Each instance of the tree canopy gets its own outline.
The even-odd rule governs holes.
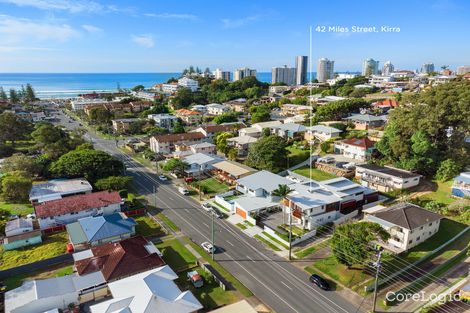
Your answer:
[[[268,170],[273,172],[277,172],[285,168],[287,161],[287,141],[279,136],[272,135],[261,138],[250,146],[248,156],[246,161],[247,165],[261,170]]]
[[[340,120],[344,117],[351,113],[358,113],[361,108],[368,108],[371,103],[363,99],[343,99],[345,100],[334,101],[318,107],[313,118],[313,122],[316,123],[323,121]]]

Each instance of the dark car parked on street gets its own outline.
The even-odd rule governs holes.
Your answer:
[[[330,290],[330,287],[327,281],[318,275],[316,274],[312,274],[310,277],[310,281],[316,285],[320,288],[324,290]]]

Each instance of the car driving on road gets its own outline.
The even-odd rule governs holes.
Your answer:
[[[160,181],[166,181],[169,179],[164,175],[159,175],[158,177]]]
[[[320,288],[324,290],[329,290],[330,288],[330,287],[327,281],[318,275],[316,274],[312,274],[310,277],[310,281],[316,285]]]
[[[215,254],[216,250],[216,249],[211,243],[207,242],[203,242],[201,245],[201,246],[207,253],[211,254],[213,251]]]

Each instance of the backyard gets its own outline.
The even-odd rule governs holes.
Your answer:
[[[0,202],[0,210],[2,210],[6,211],[10,213],[10,215],[21,215],[23,216],[32,213],[33,211],[32,205],[28,203],[26,204],[14,204],[10,203]]]
[[[311,172],[309,167],[305,166],[295,170],[293,172],[306,177],[309,177],[314,180],[319,181],[327,180],[329,179],[336,178],[336,176],[332,174],[324,172],[320,170],[313,168],[312,167]]]
[[[170,239],[172,240],[167,240],[160,243],[156,244],[157,248],[162,252],[163,258],[168,265],[176,272],[186,270],[193,267],[197,264],[197,260],[195,256],[177,239]]]
[[[456,201],[456,199],[452,197],[451,196],[451,190],[453,182],[452,180],[444,182],[436,181],[431,182],[437,185],[437,189],[434,191],[426,194],[422,196],[422,199],[426,199],[435,201],[441,203],[446,204],[450,204]]]
[[[20,275],[8,277],[9,278],[4,279],[3,283],[5,284],[7,291],[18,287],[25,281],[35,279],[45,279],[55,277],[59,277],[71,274],[73,273],[73,266],[71,265],[64,266],[62,264],[57,266],[51,267],[45,270],[38,271]]]
[[[136,229],[136,233],[145,237],[158,236],[164,235],[165,234],[161,228],[153,219],[148,216],[144,215],[136,217],[133,219],[137,222]]]
[[[0,270],[4,270],[10,268],[30,263],[45,259],[51,258],[65,253],[66,245],[68,242],[68,237],[66,231],[61,233],[55,234],[46,237],[42,243],[35,245],[14,250],[7,251],[3,251],[3,246],[0,251]]]
[[[214,178],[209,178],[202,180],[192,183],[192,186],[197,189],[199,189],[199,185],[201,187],[201,191],[204,193],[209,194],[215,194],[224,192],[228,190],[229,186],[225,184],[221,183]]]
[[[288,161],[289,163],[287,167],[291,167],[300,163],[308,159],[309,155],[310,155],[310,151],[309,149],[305,150],[293,145],[290,146],[286,148],[289,152],[288,157]]]

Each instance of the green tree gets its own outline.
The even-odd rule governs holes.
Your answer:
[[[15,104],[19,103],[20,99],[20,98],[16,90],[12,88],[9,91],[9,99],[10,103]]]
[[[125,189],[127,189],[130,185],[133,179],[132,177],[128,176],[111,176],[105,178],[99,179],[96,181],[95,186],[98,190],[110,190],[117,191]]]
[[[28,102],[33,102],[37,99],[36,98],[35,92],[31,84],[28,83],[26,86],[24,97],[24,101],[30,103]]]
[[[459,174],[461,170],[461,166],[458,163],[451,159],[446,159],[440,163],[439,167],[436,174],[436,178],[440,181],[444,182],[449,180],[453,178]]]
[[[17,153],[5,159],[2,165],[2,171],[6,173],[11,172],[25,172],[33,176],[37,176],[41,174],[43,170],[41,166],[35,158],[19,153]]]
[[[175,124],[172,129],[172,133],[178,134],[180,133],[184,133],[185,131],[184,125],[183,124],[181,120],[178,120]]]
[[[132,90],[133,91],[137,92],[140,91],[141,91],[145,89],[145,86],[141,85],[137,85],[133,87]]]
[[[224,153],[226,157],[230,150],[230,146],[227,143],[227,139],[234,137],[235,136],[231,133],[227,132],[220,132],[222,133],[217,133],[214,138],[214,144],[216,145],[217,151]]]
[[[238,121],[238,116],[240,115],[236,112],[227,112],[217,116],[212,120],[217,124],[220,124],[225,123],[234,122]]]
[[[8,97],[2,86],[0,86],[0,101],[6,102],[8,101]]]
[[[112,121],[113,115],[110,111],[103,107],[95,107],[97,108],[92,108],[89,113],[89,118],[92,123],[99,124],[108,124]]]
[[[123,163],[105,152],[97,150],[73,150],[63,155],[56,161],[51,164],[50,171],[57,176],[62,177],[78,177],[83,176],[93,183],[99,179],[111,176],[119,176],[123,169]]]
[[[346,100],[335,101],[318,107],[313,120],[315,124],[322,121],[339,120],[344,117],[351,113],[357,113],[362,108],[366,108],[370,107],[370,102],[366,101],[362,99],[344,99]]]
[[[354,265],[361,265],[370,260],[374,251],[371,247],[373,246],[373,242],[377,240],[385,241],[389,239],[390,235],[378,224],[370,222],[360,222],[356,223],[350,223],[342,224],[336,227],[333,233],[330,244],[335,259],[340,263],[350,267]]]
[[[24,175],[24,172],[9,172],[6,176],[2,178],[1,183],[2,197],[5,201],[9,202],[18,203],[23,203],[28,201],[30,191],[32,186],[32,182],[31,178]]]
[[[184,169],[188,168],[188,164],[179,159],[174,158],[170,158],[172,159],[167,160],[163,166],[163,170],[168,171],[170,171],[176,173],[182,173]]]
[[[7,141],[11,141],[14,147],[16,141],[25,139],[31,128],[31,124],[28,123],[20,119],[13,113],[8,112],[4,112],[0,114],[0,143],[6,143]]]
[[[248,156],[246,162],[248,166],[254,167],[261,170],[267,170],[273,172],[277,172],[285,168],[287,163],[287,157],[288,153],[287,146],[287,141],[281,137],[273,135],[274,136],[262,137],[256,142],[250,146]]]
[[[190,88],[179,88],[176,93],[174,97],[171,101],[171,103],[174,109],[179,109],[188,107],[193,101],[193,94]]]
[[[268,121],[270,120],[270,113],[266,111],[259,111],[261,112],[256,112],[252,114],[251,118],[251,122],[254,123],[256,123]]]

